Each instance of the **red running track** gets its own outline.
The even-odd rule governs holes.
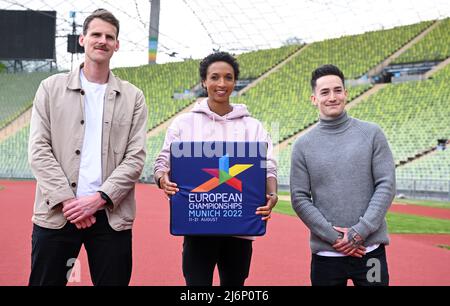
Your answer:
[[[169,232],[169,213],[168,204],[162,193],[153,185],[138,184],[137,189],[137,217],[133,231],[133,271],[131,285],[185,285],[181,270],[181,252],[182,238],[171,236]],[[310,254],[307,229],[297,217],[275,214],[268,225],[267,234],[254,242],[253,262],[246,285],[310,285],[309,276]],[[1,214],[0,221],[0,285],[26,285],[30,267],[31,237],[32,226],[31,221],[35,182],[31,181],[18,182],[12,181],[0,181],[0,185],[5,187],[0,193]],[[391,285],[450,285],[450,251],[434,246],[438,244],[450,244],[450,235],[391,235],[391,244],[387,249],[391,281]],[[81,282],[70,285],[91,285],[85,252],[80,253],[81,273]],[[214,283],[218,284],[217,270]]]

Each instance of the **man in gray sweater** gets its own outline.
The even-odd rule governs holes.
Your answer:
[[[348,116],[345,110],[345,106],[348,93],[344,85],[344,74],[334,65],[325,65],[316,69],[312,74],[311,84],[313,92],[311,98],[313,104],[319,109],[320,119],[319,124],[295,142],[292,151],[290,182],[292,206],[296,213],[311,231],[310,244],[312,252],[311,275],[312,285],[346,285],[348,278],[356,285],[389,285],[389,276],[384,245],[389,244],[385,216],[395,194],[395,166],[392,154],[385,136],[380,127],[373,123],[365,122]]]

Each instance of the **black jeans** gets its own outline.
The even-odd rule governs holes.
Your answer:
[[[219,273],[221,286],[243,286],[246,278],[248,277],[250,267],[252,252],[252,240],[232,237],[214,237],[192,236],[185,236],[183,244],[183,253],[182,260],[183,272],[187,286],[211,286],[213,281],[213,275],[214,269],[217,263]]]
[[[73,224],[69,222],[61,229],[49,229],[34,225],[32,236],[32,263],[29,286],[63,286],[67,284],[70,275],[69,270],[73,267],[74,261],[77,257],[83,243],[88,256],[91,279],[94,285],[107,286],[113,286],[117,285],[124,286],[128,285],[131,277],[132,263],[132,230],[117,231],[113,230],[108,223],[107,217],[104,209],[96,212],[96,223],[89,228],[80,230]]]
[[[355,286],[389,286],[389,281],[388,266],[387,266],[385,246],[381,245],[361,258],[351,257],[328,257],[312,254],[311,271],[311,281],[313,286],[346,286],[348,278],[352,280]]]

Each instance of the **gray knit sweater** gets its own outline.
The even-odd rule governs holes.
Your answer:
[[[313,254],[322,251],[335,251],[332,245],[338,237],[338,232],[334,230],[332,226],[352,228],[363,237],[365,246],[375,244],[389,244],[385,216],[395,194],[395,166],[392,154],[385,136],[380,127],[373,123],[366,122],[350,117],[345,112],[337,118],[332,120],[321,120],[317,126],[296,141],[292,150],[290,182],[292,206],[296,213],[311,231],[310,244]]]

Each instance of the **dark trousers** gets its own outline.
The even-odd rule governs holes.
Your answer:
[[[385,246],[381,245],[361,258],[351,257],[328,257],[312,254],[311,271],[311,281],[313,286],[346,286],[348,278],[352,280],[355,286],[389,286],[389,281],[388,266],[387,266]]]
[[[83,243],[87,252],[91,279],[94,285],[107,286],[113,286],[117,285],[124,286],[128,285],[131,277],[132,263],[132,230],[118,231],[113,230],[108,223],[107,217],[104,209],[96,213],[96,224],[86,229],[77,229],[75,225],[69,222],[61,229],[49,229],[34,225],[32,236],[32,262],[29,286],[63,286],[67,284],[71,270]]]
[[[252,240],[232,237],[212,237],[190,236],[185,236],[183,244],[183,253],[182,260],[183,272],[187,286],[212,286],[214,269],[217,263],[219,273],[221,286],[243,286],[246,278],[248,277],[252,253]]]

